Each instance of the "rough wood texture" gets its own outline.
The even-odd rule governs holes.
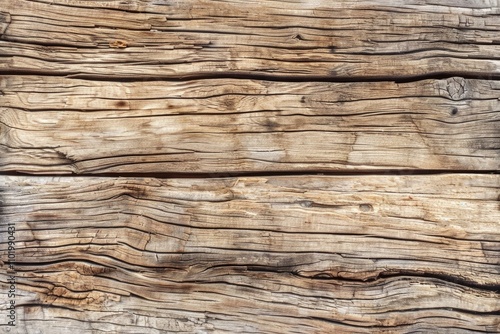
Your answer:
[[[56,77],[8,76],[0,79],[0,89],[4,92],[0,104],[0,136],[0,170],[35,173],[186,172],[216,173],[225,172],[308,171],[360,170],[401,168],[405,169],[500,170],[500,85],[497,81],[473,80],[456,77],[439,80],[428,80],[406,83],[382,82],[358,83],[327,83],[323,82],[299,83],[229,79],[220,79],[174,82],[159,81],[122,83],[89,81]]]
[[[258,0],[0,0],[0,289],[0,329],[20,334],[311,333],[500,333],[500,2],[496,0]],[[17,306],[17,326],[6,326],[12,302]],[[8,289],[14,289],[17,296],[4,298]]]
[[[220,1],[195,0],[181,1],[166,0],[152,1],[70,1],[66,0],[14,1],[3,0],[1,10],[0,70],[19,73],[36,73],[99,77],[168,77],[172,78],[223,75],[256,75],[306,77],[351,78],[406,77],[456,73],[487,77],[500,75],[500,61],[498,57],[498,46],[500,42],[500,6],[498,0],[482,1],[341,1],[319,0],[289,1],[252,1],[242,0]]]
[[[18,282],[22,295],[19,307],[22,320],[19,332],[36,333],[36,328],[53,328],[50,333],[68,333],[68,328],[82,332],[103,333],[109,330],[118,333],[246,333],[363,333],[425,332],[464,333],[469,331],[491,333],[500,331],[500,256],[499,205],[500,175],[363,176],[257,177],[214,179],[192,179],[1,177],[3,220],[16,224]]]

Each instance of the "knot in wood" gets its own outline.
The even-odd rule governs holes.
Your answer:
[[[450,98],[454,100],[459,100],[464,99],[468,91],[467,83],[465,79],[460,77],[453,77],[446,80],[446,89]]]
[[[128,47],[128,43],[125,41],[121,40],[117,40],[109,43],[109,47],[112,48],[126,48]]]

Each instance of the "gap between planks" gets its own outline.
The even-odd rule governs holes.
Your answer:
[[[39,70],[29,70],[18,69],[14,70],[0,70],[0,76],[35,76],[58,77],[69,79],[76,79],[89,81],[118,82],[149,82],[153,81],[176,82],[183,82],[203,80],[222,80],[227,79],[269,81],[273,82],[310,83],[318,82],[331,83],[360,83],[383,82],[408,83],[426,80],[441,80],[456,77],[460,77],[464,79],[470,79],[500,81],[500,73],[482,72],[453,71],[437,72],[432,72],[416,75],[398,75],[356,76],[333,76],[311,75],[285,75],[249,72],[211,72],[187,74],[178,76],[168,75],[131,75],[109,74],[105,75],[93,74],[88,74],[76,72],[58,72]]]
[[[92,174],[88,173],[80,174],[71,174],[41,173],[33,174],[10,171],[6,171],[0,172],[0,176],[22,176],[45,177],[71,178],[76,177],[87,177],[114,178],[118,177],[129,178],[144,178],[167,179],[211,179],[222,178],[245,177],[268,177],[291,176],[302,176],[306,177],[313,176],[385,176],[438,175],[456,174],[457,175],[467,174],[476,175],[491,175],[500,174],[500,170],[472,170],[468,171],[460,170],[446,170],[448,169],[436,170],[406,169],[387,169],[389,170],[362,171],[364,170],[354,171],[333,171],[323,170],[283,171],[241,172],[237,171],[231,172],[197,173],[185,173],[181,172],[177,173],[142,173],[138,172],[106,173]]]

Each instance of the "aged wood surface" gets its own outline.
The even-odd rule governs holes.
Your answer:
[[[498,0],[478,1],[342,1],[318,0],[290,1],[215,1],[199,0],[177,1],[169,0],[147,1],[70,1],[66,0],[16,1],[1,0],[1,14],[0,69],[7,72],[71,75],[83,77],[155,77],[170,78],[224,75],[252,75],[342,78],[412,77],[456,73],[487,77],[500,75],[498,48],[500,41],[500,4]]]
[[[33,76],[8,76],[0,79],[1,99],[0,170],[35,173],[203,172],[324,171],[390,169],[499,170],[500,163],[500,84],[496,81],[466,79],[458,77],[402,83],[387,82],[349,83],[302,82],[298,83],[253,80],[217,79],[176,82],[163,81],[122,83]]]
[[[67,333],[66,327],[81,331],[125,333],[195,333],[251,332],[268,333],[355,333],[436,332],[460,333],[469,331],[491,333],[500,331],[500,284],[499,175],[442,174],[403,176],[318,176],[181,179],[67,177],[1,177],[3,219],[16,225],[20,325],[19,332],[35,333],[37,327],[55,326],[51,333]]]
[[[496,0],[372,0],[249,0],[32,0],[0,0],[0,330],[18,334],[204,333],[500,333],[500,2]],[[17,326],[9,326],[7,316],[14,300]]]

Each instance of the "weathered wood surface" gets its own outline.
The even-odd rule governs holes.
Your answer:
[[[63,177],[1,177],[2,221],[16,224],[20,326],[15,328],[20,333],[47,333],[36,329],[51,328],[51,333],[85,332],[144,333],[366,333],[423,332],[457,333],[474,332],[496,333],[500,331],[500,244],[499,175],[442,174],[417,176],[335,176],[255,177],[212,179],[174,179]]]
[[[500,333],[500,174],[489,174],[500,169],[500,2],[496,0],[331,1],[327,0],[248,1],[168,0],[101,1],[57,0],[0,0],[0,243],[2,247],[0,315],[2,320],[12,299],[5,300],[9,274],[16,277],[17,326],[0,328],[23,334],[112,333]],[[15,273],[8,269],[6,227],[16,225]],[[395,175],[423,170],[427,175]],[[19,173],[45,174],[41,176],[12,176]]]
[[[286,171],[318,171],[394,169],[500,170],[500,84],[496,81],[464,79],[458,77],[402,83],[387,82],[351,83],[302,82],[298,83],[253,80],[219,79],[174,82],[164,81],[119,83],[36,76],[7,76],[0,79],[0,88],[3,92],[0,102],[0,153],[0,170],[35,173],[199,172],[204,173]]]
[[[12,73],[35,73],[69,75],[84,77],[149,77],[176,78],[180,77],[254,75],[280,77],[372,78],[389,77],[400,78],[418,76],[461,74],[487,77],[500,75],[500,61],[497,54],[500,41],[500,4],[498,0],[480,1],[342,1],[319,0],[297,1],[251,1],[243,0],[221,1],[192,0],[184,1],[70,1],[66,0],[16,1],[1,0],[0,12],[0,70]]]

